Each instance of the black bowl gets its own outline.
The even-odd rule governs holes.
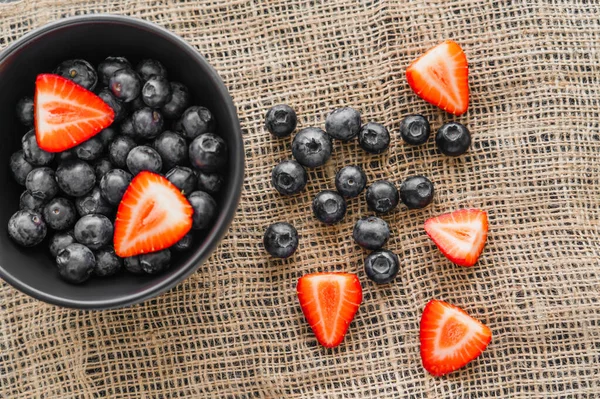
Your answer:
[[[0,199],[0,277],[21,291],[46,302],[68,307],[91,309],[116,308],[140,302],[158,295],[172,287],[196,270],[202,262],[207,259],[228,229],[238,205],[244,175],[244,153],[240,125],[231,97],[217,73],[196,50],[180,38],[156,25],[133,18],[108,15],[92,15],[61,20],[33,31],[14,43],[0,54],[0,125],[3,133],[0,156],[4,163],[0,167],[0,186],[4,189]],[[162,274],[153,276],[122,274],[108,278],[93,277],[82,285],[71,285],[60,279],[48,249],[47,240],[35,248],[22,248],[12,242],[7,233],[7,221],[18,208],[20,193],[25,189],[13,181],[8,165],[10,155],[19,149],[21,137],[28,130],[16,119],[15,106],[20,97],[33,94],[36,75],[43,72],[51,72],[57,64],[66,59],[83,58],[95,65],[110,55],[127,57],[133,64],[144,58],[156,58],[166,65],[170,77],[188,86],[194,98],[194,103],[207,106],[214,114],[218,124],[217,133],[228,142],[229,154],[225,187],[216,199],[220,207],[220,212],[211,230],[196,234],[194,248],[174,259],[171,268]]]

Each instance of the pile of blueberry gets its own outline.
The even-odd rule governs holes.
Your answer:
[[[306,187],[308,176],[305,168],[312,168],[324,165],[332,155],[332,139],[347,142],[357,137],[361,148],[372,154],[380,154],[388,148],[391,139],[388,129],[379,123],[371,122],[362,125],[360,112],[345,106],[335,110],[326,117],[325,130],[315,127],[308,127],[300,130],[295,136],[292,143],[292,154],[295,160],[284,160],[272,169],[272,184],[281,195],[292,195],[300,192]],[[385,180],[376,181],[367,186],[367,176],[359,166],[351,165],[340,168],[335,177],[336,191],[324,190],[316,195],[312,204],[313,213],[318,220],[326,224],[338,223],[344,218],[347,207],[346,201],[361,194],[366,187],[365,195],[368,209],[378,214],[386,214],[395,209],[400,201],[409,209],[425,208],[433,200],[434,185],[426,176],[412,176],[403,181],[399,191],[392,182]],[[370,279],[377,283],[387,283],[394,279],[399,269],[398,256],[383,248],[390,236],[390,226],[380,217],[370,216],[358,219],[353,230],[353,238],[358,245],[373,252],[365,259],[365,272]],[[274,257],[287,258],[296,251],[298,244],[298,233],[290,223],[280,222],[267,227],[264,237],[264,248]],[[450,156],[458,156],[466,152],[472,141],[467,127],[455,122],[445,124],[438,129],[435,140],[440,152]],[[266,113],[266,127],[275,137],[287,137],[296,129],[297,116],[294,110],[286,105],[276,105]],[[400,135],[407,144],[418,145],[425,143],[429,138],[431,129],[428,120],[420,115],[409,115],[400,123]]]
[[[226,142],[214,133],[216,121],[209,109],[194,105],[188,88],[182,84],[168,79],[167,70],[159,61],[147,59],[134,66],[124,57],[107,57],[96,69],[82,59],[63,61],[53,72],[94,92],[114,110],[114,124],[76,147],[59,153],[46,152],[38,146],[34,125],[33,98],[22,98],[17,105],[17,117],[30,130],[22,138],[22,148],[10,157],[10,169],[15,180],[26,188],[20,198],[20,209],[11,218],[8,225],[9,236],[18,244],[28,247],[41,243],[49,231],[55,231],[49,241],[50,253],[55,260],[61,277],[72,283],[84,282],[92,273],[98,276],[113,275],[123,268],[133,273],[158,273],[168,268],[171,258],[170,248],[123,259],[117,256],[113,247],[113,232],[117,208],[131,180],[142,170],[162,174],[186,196],[194,211],[192,228],[201,229],[209,228],[217,213],[217,205],[212,196],[220,191],[225,181],[220,173],[227,160]],[[192,234],[188,234],[171,248],[175,251],[186,250],[192,245]]]

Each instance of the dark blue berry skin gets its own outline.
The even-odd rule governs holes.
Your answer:
[[[353,231],[353,237],[356,243],[362,247],[367,249],[374,250],[379,249],[385,245],[390,236],[390,230],[388,224],[383,220],[374,216],[364,217],[358,220],[355,225]]]
[[[107,104],[113,109],[114,113],[114,122],[118,123],[126,118],[128,114],[128,111],[126,105],[114,96],[114,95],[109,89],[105,88],[98,92],[98,96]]]
[[[271,176],[271,180],[274,187],[281,195],[292,195],[298,193],[304,189],[307,183],[308,176],[304,167],[297,162],[292,160],[284,160],[273,168]]]
[[[359,146],[366,151],[373,154],[379,154],[385,151],[389,147],[390,141],[390,135],[387,128],[379,123],[369,122],[361,127],[358,136]]]
[[[55,173],[51,168],[45,167],[40,167],[32,170],[28,175],[26,181],[26,188],[31,195],[36,198],[44,201],[48,201],[53,198],[58,194],[59,187],[56,180]]]
[[[224,183],[224,179],[222,175],[218,173],[208,173],[201,171],[196,171],[197,179],[197,189],[206,192],[212,195],[216,194],[221,191],[221,189]]]
[[[26,161],[33,165],[38,166],[46,166],[50,164],[54,159],[54,154],[45,151],[41,149],[38,145],[35,134],[35,130],[31,130],[22,137],[22,148],[24,157]]]
[[[134,130],[136,137],[146,140],[154,139],[156,137],[163,131],[164,121],[162,114],[157,110],[146,107],[133,112],[132,121]]]
[[[144,170],[156,173],[160,173],[162,166],[162,160],[158,152],[151,147],[147,146],[137,146],[130,151],[127,157],[126,163],[129,170],[134,176]]]
[[[121,169],[113,169],[105,174],[102,178],[99,185],[103,198],[107,200],[108,203],[114,206],[119,204],[127,188],[133,177],[131,174]]]
[[[75,207],[79,216],[84,216],[90,214],[102,214],[111,217],[115,209],[102,195],[99,187],[95,186],[90,192],[85,195],[75,199]]]
[[[180,190],[185,195],[194,191],[196,187],[197,182],[197,178],[193,170],[187,167],[177,166],[167,172],[165,176],[168,180]]]
[[[55,197],[46,204],[43,210],[43,216],[47,226],[48,227],[58,231],[69,229],[75,224],[76,218],[76,210],[74,204],[66,198],[59,197]]]
[[[397,255],[390,251],[385,249],[381,249],[376,251],[375,251],[368,255],[365,261],[365,273],[369,279],[378,284],[386,284],[392,281],[396,276],[399,270],[399,261]]]
[[[49,249],[52,256],[54,258],[64,249],[71,244],[76,243],[72,229],[67,231],[63,231],[57,232],[51,237],[49,245]]]
[[[71,283],[78,284],[87,280],[93,272],[96,262],[93,252],[87,246],[77,243],[72,243],[61,251],[60,251],[56,258],[56,262],[60,276],[66,281]]]
[[[130,151],[137,146],[135,141],[129,137],[123,136],[118,136],[109,146],[108,152],[111,163],[117,167],[121,168],[125,168],[127,166],[126,163],[127,157]]]
[[[146,107],[146,105],[143,100],[141,95],[132,100],[131,102],[127,103],[130,112],[132,113],[138,110]]]
[[[277,222],[279,223],[274,223],[269,226],[264,233],[263,242],[265,250],[272,256],[276,258],[287,258],[294,254],[297,249],[299,241],[298,233],[294,226],[285,222]]]
[[[187,250],[192,247],[193,241],[193,237],[191,233],[188,233],[172,246],[171,249],[177,252],[182,252]]]
[[[64,162],[57,168],[56,175],[56,180],[61,190],[66,194],[70,196],[76,197],[84,195],[92,190],[96,182],[96,175],[94,170],[88,163],[81,160],[70,160]]]
[[[161,108],[161,110],[165,118],[174,119],[180,118],[185,110],[188,108],[191,102],[191,96],[187,87],[179,82],[170,82],[171,91],[172,95],[170,100]]]
[[[104,86],[108,86],[110,78],[114,73],[116,71],[124,68],[131,67],[130,63],[126,58],[122,57],[107,57],[103,62],[99,64],[98,69],[98,74],[99,78]]]
[[[429,123],[425,117],[421,115],[410,115],[403,119],[400,125],[400,133],[402,138],[407,144],[414,145],[420,145],[425,143],[428,139],[430,135],[430,127]]]
[[[151,108],[159,108],[165,105],[171,98],[171,88],[170,84],[166,78],[159,76],[152,76],[143,84],[141,96],[144,103]]]
[[[321,129],[314,127],[309,127],[301,130],[295,135],[292,144],[292,153],[295,159],[302,165],[306,167],[312,168],[320,166],[326,163],[331,156],[332,152],[332,145],[331,140],[327,134]]]
[[[91,91],[95,89],[98,79],[97,74],[93,67],[86,61],[81,59],[65,60],[55,68],[54,73],[63,77],[71,80],[77,84]]]
[[[343,141],[348,141],[357,136],[361,127],[361,116],[359,112],[352,108],[348,107],[343,107],[333,111],[327,116],[325,124],[325,129],[328,135],[335,139]]]
[[[391,183],[385,180],[381,180],[375,182],[368,187],[366,193],[366,201],[370,210],[380,213],[387,213],[396,208],[399,202],[399,194],[397,188]]]
[[[16,113],[17,117],[22,124],[29,127],[33,126],[34,120],[34,106],[32,97],[22,97],[17,103],[16,108]]]
[[[221,170],[225,167],[227,160],[227,146],[224,140],[220,137],[211,133],[205,133],[198,136],[190,143],[189,150],[189,158],[192,165],[198,169],[207,172],[213,172]]]
[[[106,216],[98,214],[91,214],[81,217],[74,226],[74,235],[76,240],[80,243],[85,245],[91,249],[98,249],[110,243],[113,238],[113,224]]]
[[[187,163],[188,157],[188,147],[185,139],[181,136],[171,131],[165,131],[156,138],[153,143],[153,146],[161,157],[166,168],[171,168],[176,165],[181,165]]]
[[[100,137],[94,136],[74,148],[75,153],[78,158],[85,161],[93,161],[100,157],[104,150],[104,145]]]
[[[35,211],[40,212],[42,211],[47,201],[43,199],[32,196],[28,191],[24,191],[20,197],[20,202],[19,209],[24,210],[31,210]]]
[[[265,119],[265,124],[268,131],[276,137],[287,137],[294,131],[297,125],[297,116],[295,111],[289,106],[284,104],[274,106],[268,110]]]
[[[113,247],[109,247],[105,248],[102,248],[96,251],[94,255],[95,255],[96,262],[95,266],[93,270],[93,274],[97,276],[104,277],[113,275],[119,272],[123,266],[123,259],[117,256],[115,252]]]
[[[11,155],[9,163],[10,170],[13,177],[15,181],[19,184],[24,186],[27,176],[34,168],[34,166],[25,160],[24,155],[22,150],[19,150]]]
[[[343,197],[336,192],[329,190],[325,190],[317,194],[313,200],[312,205],[312,209],[315,216],[318,220],[326,224],[334,224],[341,221],[345,215],[347,206]]]
[[[139,256],[134,256],[132,257],[128,257],[123,259],[124,267],[128,272],[135,274],[142,274],[143,272]]]
[[[363,170],[358,166],[345,166],[337,172],[335,179],[336,190],[343,196],[347,198],[352,198],[358,196],[364,189],[367,182],[367,178]]]
[[[105,148],[108,148],[109,144],[114,140],[117,135],[117,131],[113,126],[106,128],[98,133],[97,137],[99,137],[103,144]]]
[[[11,216],[8,223],[8,235],[18,244],[25,247],[30,247],[39,244],[45,237],[47,232],[47,228],[42,216],[39,212],[28,210],[20,210]]]
[[[192,106],[185,110],[180,119],[182,132],[187,139],[193,139],[202,134],[215,131],[215,120],[213,115],[207,108],[199,106]]]
[[[139,255],[139,261],[142,269],[145,273],[150,274],[156,274],[168,269],[170,266],[171,257],[171,253],[169,249],[163,249],[163,250],[155,252]]]
[[[61,152],[57,154],[58,156],[58,162],[59,164],[65,161],[70,160],[78,158],[77,157],[75,153],[74,148],[72,148]]]
[[[141,94],[142,82],[140,76],[132,69],[127,67],[122,69],[116,70],[110,78],[108,86],[114,96],[118,99],[126,103],[132,101]]]
[[[210,227],[217,214],[217,206],[215,200],[207,193],[200,191],[194,191],[187,197],[194,211],[193,218],[193,229],[205,229]]]
[[[143,81],[147,81],[153,76],[159,76],[167,79],[167,71],[163,64],[156,60],[152,59],[145,59],[140,61],[136,67],[137,72]]]
[[[423,176],[412,176],[403,181],[400,187],[400,200],[410,209],[418,209],[423,208],[430,204],[433,199],[434,193],[434,185],[429,179]]]
[[[471,136],[469,130],[462,124],[455,122],[449,122],[440,127],[437,132],[435,140],[438,148],[441,153],[448,156],[459,156],[465,153],[468,149],[471,143]]]
[[[111,162],[106,158],[99,158],[101,159],[96,160],[93,165],[96,176],[96,182],[99,182],[104,175],[106,173],[114,168]]]
[[[130,117],[123,120],[119,127],[119,130],[122,135],[127,136],[131,138],[136,138],[136,134],[134,126],[132,117]]]

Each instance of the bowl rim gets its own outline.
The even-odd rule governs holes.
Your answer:
[[[156,24],[136,18],[126,16],[107,14],[93,14],[60,19],[37,28],[12,43],[0,53],[0,67],[8,56],[38,38],[58,29],[70,26],[94,23],[114,23],[151,31],[176,45],[191,58],[203,65],[207,73],[207,78],[213,81],[216,85],[218,95],[224,99],[224,107],[235,128],[233,136],[237,138],[236,145],[229,145],[229,157],[240,161],[234,163],[230,170],[230,182],[234,191],[223,200],[222,210],[213,227],[190,259],[174,273],[148,288],[115,298],[98,300],[77,300],[65,298],[47,293],[22,282],[0,265],[0,277],[15,288],[32,297],[47,303],[68,308],[98,310],[121,308],[137,304],[157,296],[171,289],[190,275],[212,254],[228,230],[239,205],[244,177],[244,154],[242,132],[233,99],[219,75],[209,62],[192,46],[179,36]]]

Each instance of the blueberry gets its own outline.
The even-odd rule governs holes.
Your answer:
[[[99,137],[102,142],[103,146],[107,148],[110,143],[114,140],[117,135],[117,131],[116,128],[111,126],[104,129],[98,133],[97,137]]]
[[[357,244],[366,249],[374,250],[382,248],[390,237],[390,230],[388,224],[383,220],[374,216],[364,217],[358,220],[355,225],[353,231],[353,238]]]
[[[298,193],[304,189],[307,183],[308,176],[303,166],[297,162],[292,160],[284,160],[273,168],[271,176],[271,180],[274,187],[281,195],[292,195]]]
[[[386,249],[382,249],[375,251],[368,255],[365,261],[365,270],[367,277],[377,284],[385,284],[391,282],[396,276],[399,270],[399,263],[397,255]]]
[[[127,157],[126,163],[129,170],[134,176],[144,170],[156,173],[160,173],[162,166],[162,160],[158,152],[151,147],[147,146],[137,146],[130,151]]]
[[[266,230],[264,234],[263,243],[266,251],[272,256],[278,258],[288,258],[297,250],[299,239],[298,233],[294,226],[285,222],[278,222],[270,225]]]
[[[76,243],[72,229],[67,231],[63,231],[55,233],[50,240],[49,247],[50,252],[53,258],[54,258],[64,249],[71,244]]]
[[[343,196],[347,198],[357,197],[364,189],[367,183],[367,179],[365,174],[361,167],[357,166],[345,166],[336,173],[335,180],[336,190]]]
[[[209,227],[217,215],[217,206],[215,200],[207,193],[200,191],[194,191],[187,197],[194,211],[193,218],[193,229],[205,229]]]
[[[85,141],[74,148],[75,153],[78,158],[85,161],[92,161],[97,159],[103,153],[104,149],[104,145],[100,137],[99,138],[97,135]]]
[[[114,96],[118,99],[125,102],[130,102],[140,95],[142,86],[142,82],[140,77],[133,69],[126,67],[122,69],[116,70],[110,78],[108,86]]]
[[[76,197],[84,195],[90,191],[94,186],[96,182],[96,175],[94,169],[86,162],[79,160],[71,160],[63,162],[57,169],[56,174],[56,180],[61,190],[66,194],[70,196]]]
[[[133,119],[134,118],[130,117],[125,119],[120,123],[119,130],[122,135],[127,136],[131,138],[136,138],[136,134],[135,129],[133,123]]]
[[[104,175],[106,173],[112,169],[113,169],[113,166],[111,162],[106,158],[101,158],[97,160],[96,160],[93,165],[96,176],[96,182],[99,182]]]
[[[48,201],[57,195],[59,187],[56,180],[55,173],[51,168],[45,167],[41,167],[32,170],[28,175],[26,181],[26,188],[31,195],[36,198],[44,201]]]
[[[180,252],[188,250],[192,245],[193,241],[193,237],[191,233],[188,233],[170,248],[178,252]]]
[[[102,178],[99,185],[102,196],[112,205],[118,205],[122,198],[133,177],[132,175],[125,171],[120,169],[113,169],[105,174]]]
[[[135,274],[142,274],[143,272],[139,257],[140,256],[135,256],[131,257],[128,257],[123,259],[124,267],[128,272]]]
[[[33,126],[34,120],[34,106],[32,97],[27,96],[22,98],[17,102],[16,109],[16,113],[17,117],[22,124],[29,127]]]
[[[126,105],[130,106],[129,107],[130,112],[134,112],[138,110],[146,107],[146,105],[143,100],[141,95],[140,95]]]
[[[56,258],[59,274],[62,278],[68,282],[78,284],[87,280],[90,276],[94,269],[96,262],[93,252],[87,246],[77,243],[73,243],[60,251]]]
[[[136,66],[136,70],[143,80],[145,81],[149,80],[152,76],[159,76],[167,79],[167,71],[163,64],[156,60],[152,59],[144,59]]]
[[[373,182],[367,189],[366,194],[366,201],[369,208],[373,211],[380,213],[387,213],[394,209],[398,205],[399,199],[399,194],[397,188],[391,183],[384,180]]]
[[[295,136],[292,143],[292,153],[295,159],[303,166],[311,168],[325,164],[330,157],[332,152],[332,144],[328,135],[321,129],[314,127],[310,127],[300,130]]]
[[[191,100],[191,96],[187,87],[182,84],[178,82],[170,82],[171,91],[172,95],[170,100],[161,108],[161,110],[165,118],[175,119],[180,118],[184,111],[189,107]]]
[[[294,131],[297,125],[297,116],[295,111],[289,106],[284,104],[276,105],[269,109],[265,117],[267,130],[276,137],[287,137]]]
[[[180,165],[186,163],[188,158],[188,149],[186,141],[183,137],[171,131],[165,131],[156,138],[153,143],[153,146],[161,157],[166,167],[170,168],[176,165]]]
[[[41,212],[43,209],[47,201],[42,198],[37,198],[32,195],[29,191],[25,191],[20,195],[20,200],[19,209],[24,210],[31,210]]]
[[[211,133],[205,133],[196,137],[191,143],[189,147],[189,158],[193,166],[201,170],[208,172],[212,172],[220,170],[225,167],[227,160],[227,146],[224,140],[220,137]]]
[[[197,182],[197,178],[193,171],[189,167],[176,166],[170,170],[166,173],[165,177],[179,189],[185,195],[193,192],[196,187]]]
[[[99,64],[98,69],[98,75],[103,85],[108,86],[110,78],[116,71],[124,68],[131,67],[131,65],[127,59],[123,57],[107,57],[103,62]]]
[[[50,164],[54,159],[54,154],[43,150],[39,147],[36,139],[35,130],[31,130],[22,137],[22,147],[23,153],[25,160],[33,165],[38,166],[45,166]]]
[[[111,216],[113,212],[113,207],[102,195],[101,189],[96,185],[90,192],[85,195],[75,199],[75,207],[79,215],[84,216],[90,214],[102,214],[106,216]]]
[[[74,148],[72,148],[61,152],[57,154],[58,156],[58,163],[60,164],[64,162],[64,161],[76,159],[77,157],[75,153]]]
[[[130,151],[137,146],[135,141],[129,137],[123,136],[118,136],[109,146],[109,158],[112,164],[120,168],[126,167],[126,163],[127,157]]]
[[[171,257],[171,253],[169,249],[163,249],[163,250],[155,252],[139,255],[139,262],[143,271],[149,274],[156,274],[163,271],[168,269],[170,266]]]
[[[71,228],[74,224],[76,220],[76,212],[75,207],[72,202],[65,198],[57,197],[49,201],[45,206],[43,210],[43,216],[47,226],[55,230],[65,230]]]
[[[47,231],[46,225],[40,213],[32,210],[20,210],[11,216],[8,223],[8,235],[18,244],[25,247],[29,247],[37,245],[45,238]]]
[[[197,179],[197,188],[202,191],[206,192],[212,195],[216,194],[221,191],[221,189],[224,183],[224,179],[222,175],[218,173],[209,173],[201,171],[196,171]]]
[[[148,107],[145,107],[134,112],[132,116],[133,129],[137,137],[148,140],[157,137],[163,130],[164,120],[161,114],[158,110],[154,110]]]
[[[159,76],[151,76],[142,87],[142,94],[141,94],[143,102],[148,106],[154,108],[159,108],[165,105],[171,98],[171,88],[170,84],[166,78]]]
[[[118,257],[112,247],[106,247],[108,248],[103,248],[96,251],[95,254],[96,263],[93,272],[96,276],[104,277],[113,275],[120,271],[123,266],[123,262],[122,258]]]
[[[390,141],[390,135],[388,129],[380,123],[369,122],[361,127],[358,137],[360,147],[366,151],[373,154],[379,154],[385,151],[389,147]]]
[[[462,124],[455,122],[449,122],[440,127],[437,132],[435,140],[439,151],[445,155],[452,156],[459,156],[465,153],[468,149],[471,143],[471,136],[469,130]]]
[[[98,79],[97,74],[93,67],[86,61],[81,59],[65,60],[55,68],[54,73],[63,77],[71,80],[81,86],[91,91],[95,89]]]
[[[182,132],[189,139],[193,139],[202,134],[210,132],[214,132],[215,126],[215,121],[213,115],[207,108],[199,106],[192,106],[185,110],[180,119]]]
[[[421,115],[409,115],[401,121],[400,128],[400,133],[403,140],[410,145],[419,145],[424,143],[428,140],[430,133],[430,127],[429,123],[425,117]]]
[[[74,230],[74,238],[80,243],[85,245],[91,249],[98,249],[110,243],[113,238],[113,224],[106,216],[98,214],[89,214],[80,218],[75,225]]]
[[[400,200],[410,209],[418,209],[423,208],[430,204],[433,198],[434,192],[434,185],[429,179],[423,176],[412,176],[403,181],[400,187]]]
[[[114,115],[114,122],[118,123],[127,117],[128,111],[126,105],[119,100],[108,88],[104,88],[98,93],[98,97],[99,97],[108,105],[113,109]]]
[[[316,195],[312,203],[312,209],[314,214],[317,219],[326,224],[333,224],[342,220],[345,215],[347,206],[343,197],[336,192],[329,190],[325,190]]]
[[[361,116],[359,112],[352,108],[348,107],[343,107],[333,111],[327,116],[325,124],[325,129],[328,135],[335,139],[347,141],[357,136],[361,127]]]
[[[24,154],[22,150],[19,150],[11,155],[9,164],[11,173],[15,181],[20,185],[24,185],[28,174],[34,169],[34,166],[25,160]]]

